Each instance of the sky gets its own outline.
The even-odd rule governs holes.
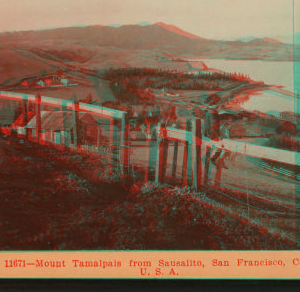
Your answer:
[[[145,21],[151,23],[162,22],[175,25],[189,32],[205,38],[229,40],[247,36],[276,38],[281,41],[293,43],[293,0],[50,0],[0,0],[0,31],[34,30],[44,28],[65,27],[77,25],[135,24]],[[296,13],[295,18],[295,26],[300,29],[300,0],[294,0]]]

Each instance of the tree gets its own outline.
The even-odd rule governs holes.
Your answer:
[[[92,104],[93,100],[92,94],[90,92],[85,99],[81,101],[88,104]]]
[[[286,120],[283,124],[276,129],[277,134],[279,134],[287,136],[292,136],[296,135],[297,130],[296,129],[296,125],[291,122],[287,121]]]
[[[23,111],[23,106],[19,103],[18,107],[15,109],[14,117],[14,121],[15,121],[22,115]]]

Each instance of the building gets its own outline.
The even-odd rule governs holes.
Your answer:
[[[20,83],[22,86],[28,87],[29,85],[29,83],[25,80]]]
[[[295,121],[295,117],[296,117],[295,113],[286,111],[285,112],[281,112],[280,114],[280,118],[285,121],[293,122]]]
[[[53,80],[52,78],[46,78],[44,81],[44,82],[47,87],[51,87]]]
[[[27,117],[24,116],[24,114],[21,114],[9,128],[8,132],[7,129],[5,132],[8,134],[15,134],[21,136],[26,134],[26,124],[32,120],[35,116],[35,112],[30,111],[28,112],[27,113]]]
[[[45,84],[43,80],[39,80],[36,84],[38,85],[36,86],[45,86]]]
[[[68,86],[68,79],[66,78],[61,78],[60,81],[62,85],[67,86]]]
[[[67,111],[65,112],[61,112],[41,111],[41,128],[40,139],[45,142],[52,143],[56,145],[60,145],[64,143],[66,145],[75,145],[75,136],[79,141],[80,144],[90,143],[88,144],[95,144],[101,130],[97,121],[93,118],[91,114],[82,112],[78,113],[78,120],[76,124],[75,120],[75,116],[74,112]],[[33,112],[28,112],[27,116],[28,123],[24,125],[24,118],[23,114],[14,122],[10,128],[11,132],[16,132],[20,136],[25,135],[28,131],[28,138],[34,140],[36,137],[36,130],[37,126],[36,121],[36,114]],[[81,133],[81,137],[76,137],[77,132],[75,127],[78,126]]]

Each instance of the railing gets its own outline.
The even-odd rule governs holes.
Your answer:
[[[146,138],[144,142],[145,156],[144,165],[145,173],[144,180],[149,181],[149,168],[153,167],[150,162],[151,158],[150,156],[149,147],[155,148],[156,156],[154,168],[155,172],[155,181],[158,183],[164,183],[166,179],[167,164],[170,146],[172,143],[173,151],[171,166],[171,182],[175,180],[178,168],[180,164],[178,153],[179,145],[183,148],[182,170],[180,179],[182,186],[192,185],[196,187],[203,185],[208,185],[211,175],[210,164],[210,156],[212,147],[221,148],[232,153],[240,154],[291,165],[300,166],[300,153],[290,151],[255,145],[231,139],[224,139],[221,141],[213,141],[203,136],[201,132],[201,126],[203,120],[196,118],[186,120],[185,129],[190,122],[191,126],[191,131],[169,127],[165,127],[163,123],[156,126],[156,137],[152,138],[152,141],[156,141],[155,147],[150,138]],[[41,105],[49,105],[63,112],[63,129],[59,130],[64,131],[66,117],[65,112],[71,112],[74,116],[74,128],[76,128],[76,121],[79,112],[83,112],[110,119],[109,143],[112,149],[117,149],[120,151],[110,151],[108,154],[115,156],[111,159],[117,159],[122,172],[128,172],[131,166],[135,164],[134,160],[132,159],[130,133],[129,124],[126,116],[126,112],[109,108],[72,101],[34,95],[6,92],[0,91],[0,95],[1,99],[7,99],[15,101],[23,101],[23,114],[27,117],[27,103],[30,102],[36,105],[36,114],[37,140],[42,139],[39,133],[43,130],[41,127]],[[98,140],[97,145],[89,146],[85,146],[77,144],[78,133],[78,129],[75,129],[75,135],[73,144],[68,145],[65,136],[61,136],[63,146],[75,146],[90,152],[99,153],[100,146]],[[222,168],[216,170],[215,186],[220,186],[221,182]],[[293,177],[291,171],[279,168],[273,171],[289,177]],[[206,156],[204,170],[201,161],[203,149],[201,148],[206,148]],[[115,126],[115,120],[120,120],[120,130],[118,131]],[[293,175],[294,178],[299,179],[299,175]],[[264,165],[264,168],[271,168]]]
[[[241,191],[247,200],[249,218],[249,208],[248,195],[254,197],[252,206],[254,218],[261,210],[259,203],[261,199],[270,202],[268,204],[278,203],[278,198],[285,198],[285,204],[289,214],[297,214],[297,194],[300,190],[298,181],[300,176],[295,170],[285,169],[283,165],[289,165],[295,168],[300,167],[300,153],[256,145],[232,139],[224,139],[220,141],[213,141],[203,136],[202,131],[204,120],[199,118],[190,118],[186,119],[182,129],[167,127],[162,123],[155,125],[155,136],[147,135],[137,143],[134,139],[130,138],[130,126],[127,112],[79,102],[32,95],[4,92],[0,92],[0,100],[9,100],[19,104],[23,117],[24,126],[18,128],[22,137],[29,138],[29,130],[27,126],[30,118],[28,109],[30,101],[35,107],[36,135],[31,138],[39,143],[57,143],[55,139],[47,141],[44,132],[48,129],[53,136],[59,136],[60,147],[66,147],[77,152],[84,152],[93,155],[106,155],[108,167],[111,173],[115,170],[126,178],[130,176],[135,178],[138,171],[138,177],[145,182],[152,181],[161,184],[198,187],[214,187],[217,193],[219,187],[223,187],[218,197],[213,197],[222,204],[227,204],[231,202],[240,206],[246,205],[245,200],[241,202],[235,191]],[[222,149],[245,158],[245,170],[232,168],[227,170],[212,167],[211,158],[211,151],[215,148]],[[100,118],[95,123],[98,128],[97,137],[90,145],[85,143],[88,130],[83,123],[78,123],[81,112]],[[56,122],[47,120],[43,114],[46,105],[50,108],[49,112],[60,112],[62,122],[59,129],[53,128]],[[11,126],[4,127],[2,122],[2,132],[13,130]],[[272,210],[268,214],[269,218],[275,218],[277,213]],[[98,122],[102,119],[110,119],[105,125]],[[259,160],[259,163],[247,161],[251,157]],[[276,166],[270,166],[267,162],[277,161]],[[239,207],[234,207],[232,211],[240,214]],[[295,219],[288,219],[291,226]],[[16,107],[11,107],[11,114],[15,111]],[[147,134],[150,130],[150,124],[147,124]],[[100,128],[106,133],[100,136]],[[280,214],[278,222],[283,218]],[[287,178],[283,183],[282,178]],[[105,126],[109,130],[104,131]],[[230,192],[226,192],[229,188]]]

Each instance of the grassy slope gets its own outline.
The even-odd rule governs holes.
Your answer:
[[[45,71],[52,71],[53,67],[49,64],[46,64],[39,61],[22,56],[12,50],[8,49],[0,49],[0,84],[13,78],[16,78],[28,75],[36,74],[40,74]]]
[[[240,218],[216,207],[206,200],[204,193],[198,193],[188,190],[172,189],[150,185],[144,187],[140,184],[122,186],[122,178],[115,172],[110,176],[105,156],[76,154],[51,148],[50,146],[40,146],[32,142],[21,143],[11,138],[0,138],[1,162],[1,215],[0,222],[2,229],[1,250],[8,250],[101,249],[164,249],[168,250],[193,249],[290,249],[294,247],[290,241],[284,240],[277,235],[270,235],[266,229],[258,228],[245,219]]]

